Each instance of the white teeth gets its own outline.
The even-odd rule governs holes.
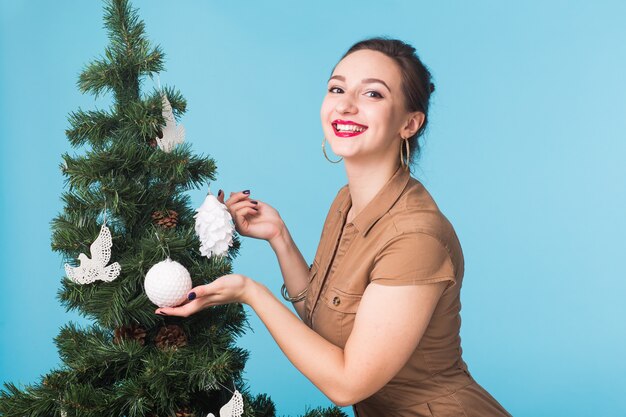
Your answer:
[[[361,132],[365,130],[366,128],[354,125],[336,124],[336,129],[339,131],[346,131]]]

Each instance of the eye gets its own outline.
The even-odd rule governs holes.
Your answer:
[[[383,98],[383,97],[379,92],[372,90],[365,92],[365,94],[369,97],[376,98]]]
[[[333,87],[335,86],[331,87],[327,90],[331,93],[335,93],[338,94],[343,93],[343,90],[339,87]]]

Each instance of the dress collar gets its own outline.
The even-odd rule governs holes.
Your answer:
[[[352,222],[363,237],[367,234],[370,229],[395,203],[405,188],[410,178],[410,171],[400,166],[388,181],[374,197],[353,220]],[[343,192],[344,196],[338,210],[344,223],[348,212],[352,204],[351,196],[349,190],[348,184],[345,184]]]

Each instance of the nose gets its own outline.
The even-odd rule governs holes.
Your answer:
[[[350,94],[343,94],[337,102],[336,107],[336,111],[341,114],[355,114],[358,110],[353,98]]]

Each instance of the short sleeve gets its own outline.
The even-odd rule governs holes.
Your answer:
[[[396,236],[386,243],[374,259],[374,264],[370,274],[370,282],[375,282],[384,285],[398,285],[427,284],[450,280],[449,287],[456,284],[456,280],[453,262],[448,251],[438,239],[428,234],[419,232],[413,232]]]

